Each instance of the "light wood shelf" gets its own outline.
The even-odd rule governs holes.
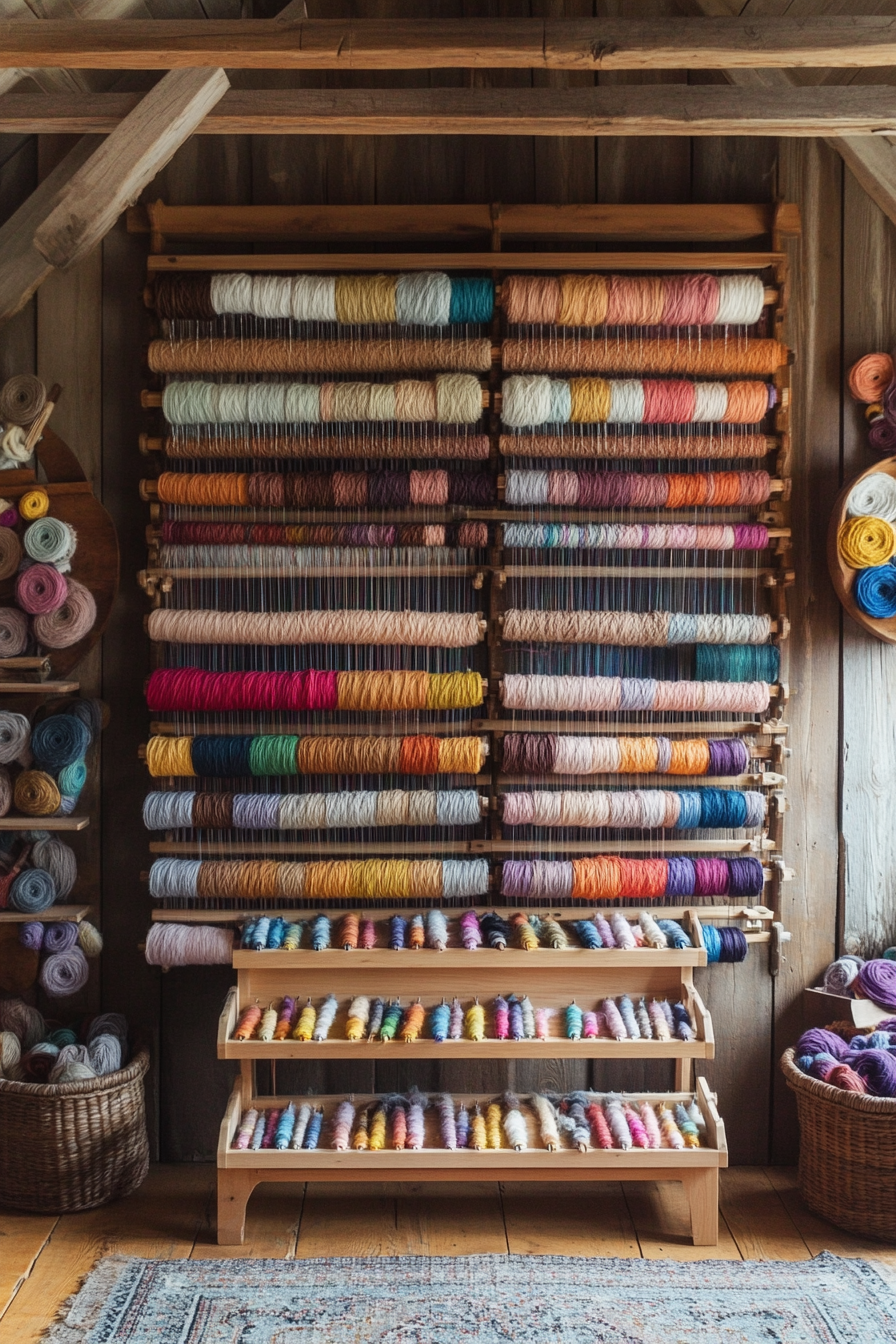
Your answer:
[[[555,1152],[544,1148],[526,1093],[519,1097],[530,1144],[526,1150],[446,1150],[438,1146],[437,1119],[432,1107],[424,1113],[427,1146],[419,1150],[337,1151],[328,1146],[327,1127],[342,1096],[267,1097],[246,1089],[244,1078],[236,1082],[220,1127],[218,1149],[218,1243],[240,1244],[244,1236],[246,1205],[255,1185],[261,1182],[376,1182],[407,1179],[446,1182],[492,1181],[515,1182],[571,1180],[608,1181],[681,1181],[691,1212],[692,1239],[695,1245],[713,1245],[717,1243],[719,1170],[729,1164],[724,1126],[706,1080],[696,1079],[696,1100],[703,1117],[705,1136],[699,1149],[575,1150],[565,1142]],[[291,1101],[323,1109],[322,1145],[313,1151],[235,1150],[232,1146],[243,1111],[252,1105],[260,1109],[285,1106]],[[693,1091],[649,1093],[622,1093],[623,1099],[652,1104],[692,1101]],[[455,1105],[489,1104],[493,1095],[454,1094]],[[354,1095],[356,1107],[368,1106],[377,1099],[375,1095]]]

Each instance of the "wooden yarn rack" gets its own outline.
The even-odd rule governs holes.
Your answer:
[[[728,1165],[724,1128],[705,1079],[696,1078],[697,1099],[706,1124],[706,1146],[693,1150],[549,1152],[534,1144],[528,1151],[448,1152],[432,1146],[416,1152],[236,1151],[231,1147],[243,1109],[284,1104],[288,1098],[259,1095],[258,1061],[275,1071],[277,1059],[455,1059],[646,1058],[649,1053],[673,1061],[675,1089],[690,1101],[695,1058],[710,1058],[715,1047],[711,1017],[693,991],[693,966],[705,964],[700,920],[737,921],[750,941],[777,944],[781,884],[791,876],[784,859],[788,590],[793,581],[790,522],[790,365],[784,365],[771,378],[779,395],[768,436],[771,496],[754,517],[769,527],[772,543],[756,577],[781,645],[781,671],[767,716],[734,711],[687,723],[670,713],[665,721],[557,714],[555,720],[514,718],[503,708],[505,581],[553,573],[586,578],[613,577],[612,565],[515,565],[501,543],[501,522],[613,521],[608,510],[538,506],[518,510],[504,503],[402,513],[402,521],[487,521],[497,526],[486,559],[466,568],[487,596],[488,630],[482,672],[488,692],[481,714],[462,730],[495,738],[486,765],[492,802],[483,839],[370,844],[363,851],[372,855],[471,855],[496,860],[516,856],[654,853],[650,838],[617,842],[512,840],[504,835],[498,802],[509,776],[500,776],[498,742],[507,732],[750,734],[755,746],[750,784],[766,792],[770,805],[765,829],[753,838],[675,840],[674,850],[683,854],[754,854],[764,863],[765,890],[752,906],[718,898],[708,907],[651,903],[651,914],[683,919],[698,934],[693,949],[585,951],[395,953],[383,947],[356,952],[233,952],[236,980],[219,1021],[218,1056],[240,1061],[240,1072],[221,1125],[218,1149],[218,1242],[242,1242],[247,1199],[259,1181],[679,1180],[686,1190],[695,1245],[716,1244],[719,1168]],[[798,213],[793,206],[470,207],[173,207],[160,203],[129,212],[129,230],[151,233],[147,301],[157,274],[226,271],[301,273],[424,270],[491,274],[497,285],[508,271],[765,271],[765,334],[781,340],[790,280],[781,238],[799,233]],[[381,1044],[336,1039],[319,1044],[232,1042],[237,1011],[256,998],[394,993],[431,1003],[453,994],[529,993],[534,1004],[568,1004],[572,986],[589,999],[640,990],[673,992],[690,1004],[699,1028],[693,1043],[588,1041]],[[150,508],[149,562],[139,581],[156,604],[182,575],[159,564],[159,524],[163,514],[153,480],[139,487]],[[320,858],[357,855],[357,842],[248,841],[245,850],[255,856]],[[482,391],[492,470],[502,472],[499,371],[494,368]],[[166,835],[148,846],[154,855],[237,854],[233,845]],[[241,510],[246,520],[299,523],[344,521],[334,510],[254,508]],[[231,924],[257,910],[156,909],[155,921]],[[190,242],[269,244],[269,252],[166,253],[167,238]],[[640,243],[640,251],[502,250],[507,237],[555,246]],[[387,716],[372,716],[370,725],[315,726],[313,733],[382,733]],[[163,442],[155,425],[141,436],[141,450],[163,470]],[[277,244],[317,247],[342,237],[356,251],[273,251]],[[768,250],[723,251],[764,234],[771,236]],[[160,382],[144,389],[140,404],[154,411],[161,403]],[[710,572],[735,577],[739,563],[728,556]],[[393,522],[395,514],[372,508],[363,513],[366,522]],[[295,1097],[321,1105],[329,1116],[340,1096]],[[454,734],[458,726],[435,722],[417,730]],[[588,917],[584,906],[559,910],[557,918]],[[688,510],[670,510],[662,521],[692,521]],[[505,917],[511,912],[498,894],[493,865],[491,893]],[[721,508],[712,517],[720,523],[738,520],[736,511]],[[370,251],[372,239],[399,245],[394,250]],[[672,1093],[641,1094],[650,1103],[675,1099]],[[151,731],[172,734],[176,725],[162,720]],[[563,776],[546,776],[547,786],[563,786]],[[636,918],[639,905],[613,908]],[[668,775],[655,786],[677,787]]]

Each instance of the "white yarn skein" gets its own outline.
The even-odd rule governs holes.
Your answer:
[[[724,420],[728,405],[728,393],[726,385],[722,383],[698,382],[696,386],[695,402],[692,423],[716,423]]]
[[[896,478],[882,472],[874,472],[857,483],[851,491],[847,499],[846,510],[847,516],[866,517],[876,517],[891,523],[896,522]]]
[[[549,423],[552,409],[551,380],[547,376],[535,374],[531,375],[515,375],[504,380],[502,387],[502,402],[501,417],[503,425],[512,428],[520,428]]]
[[[731,274],[719,276],[719,304],[715,315],[712,320],[713,325],[754,325],[761,317],[764,305],[764,283],[758,275]]]
[[[610,405],[607,420],[611,423],[642,423],[644,418],[645,398],[643,383],[639,380],[610,380]]]

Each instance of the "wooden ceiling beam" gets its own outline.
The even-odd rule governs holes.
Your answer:
[[[896,64],[896,18],[826,16],[793,18],[706,18],[554,20],[531,19],[281,20],[200,21],[188,20],[46,20],[39,23],[0,23],[0,68],[61,67],[91,69],[168,69],[180,67],[365,70],[448,68],[521,68],[590,71],[621,69],[703,69],[888,66]]]
[[[394,135],[440,134],[554,136],[729,135],[782,136],[870,136],[896,133],[896,109],[891,90],[881,86],[787,88],[786,95],[718,86],[655,85],[561,89],[330,89],[229,90],[195,127],[199,134]],[[110,133],[141,104],[140,94],[113,93],[60,96],[15,92],[0,97],[0,133]]]
[[[122,212],[175,154],[230,86],[223,69],[172,70],[145,95],[62,189],[61,197],[34,232],[34,247],[52,265],[60,269],[76,264],[104,237]]]

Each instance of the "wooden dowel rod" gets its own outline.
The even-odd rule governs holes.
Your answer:
[[[141,392],[141,408],[146,409],[161,408],[163,403],[163,393],[144,388]],[[500,403],[500,393],[492,394],[487,387],[482,387],[482,405],[484,409],[488,409],[495,399]]]
[[[164,643],[173,642],[162,638],[153,637],[150,633],[150,617],[148,614],[143,617],[143,626],[144,630],[155,643]],[[480,639],[484,639],[489,625],[485,619],[479,619],[478,624]]]

